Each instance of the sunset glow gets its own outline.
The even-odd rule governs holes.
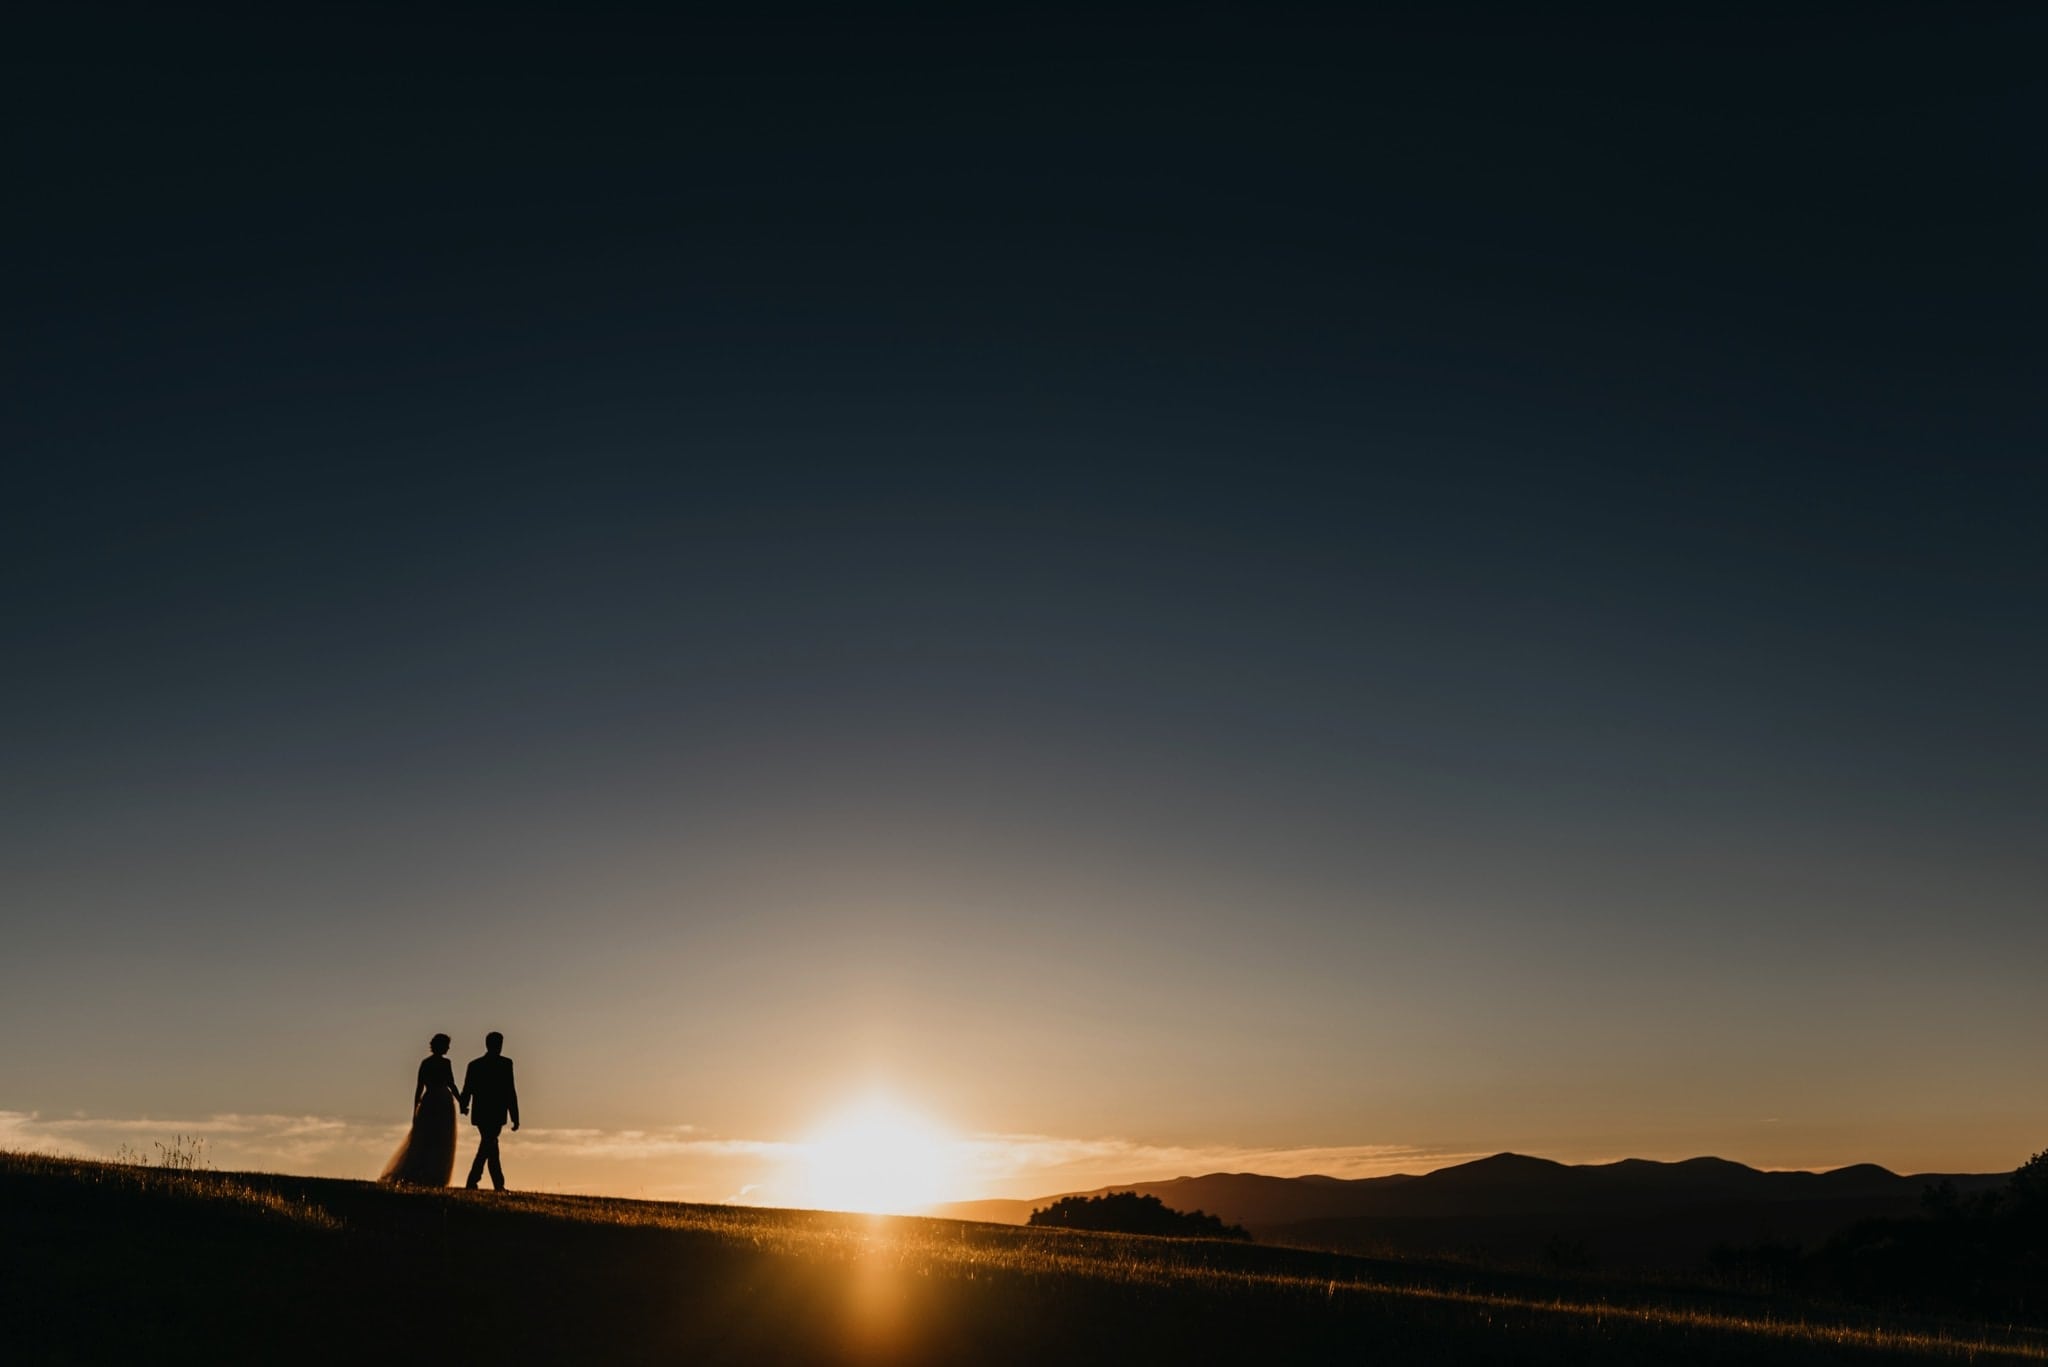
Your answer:
[[[947,1182],[954,1164],[954,1141],[933,1124],[885,1099],[870,1099],[831,1118],[802,1144],[801,1205],[814,1208],[886,1213],[912,1213],[949,1197]]]

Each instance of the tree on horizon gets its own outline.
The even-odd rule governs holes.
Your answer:
[[[1068,1196],[1032,1212],[1027,1222],[1030,1226],[1175,1237],[1196,1237],[1251,1241],[1252,1237],[1242,1226],[1226,1225],[1220,1217],[1200,1211],[1184,1212],[1167,1207],[1158,1196],[1126,1191],[1094,1196]]]

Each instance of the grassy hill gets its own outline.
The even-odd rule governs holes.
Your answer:
[[[2048,1361],[2048,1337],[1979,1326],[1794,1309],[1732,1295],[1198,1240],[1147,1239],[933,1220],[516,1194],[393,1191],[358,1182],[250,1174],[198,1173],[0,1154],[0,1351],[9,1362],[339,1362],[1086,1363],[1369,1360],[1378,1364],[1497,1363]]]

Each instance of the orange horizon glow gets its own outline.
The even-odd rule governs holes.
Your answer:
[[[889,1097],[875,1095],[833,1115],[797,1145],[799,1204],[809,1208],[881,1214],[909,1214],[957,1198],[950,1192],[959,1167],[959,1139]]]
[[[992,1130],[973,1125],[971,1112],[939,1101],[935,1089],[885,1084],[867,1092],[828,1087],[804,1124],[753,1136],[686,1124],[644,1129],[531,1124],[507,1139],[507,1162],[520,1189],[679,1201],[911,1215],[954,1203],[1027,1200],[1211,1173],[1251,1172],[1282,1178],[1315,1174],[1347,1180],[1403,1172],[1416,1176],[1504,1151],[1579,1166],[1636,1158],[1669,1163],[1709,1155],[1766,1171],[1817,1171],[1871,1162],[1903,1175],[2009,1172],[2042,1147],[2023,1121],[2002,1134],[1978,1132],[1979,1148],[1966,1153],[1945,1149],[1950,1131],[1844,1134],[1832,1127],[1792,1128],[1777,1120],[1693,1133],[1651,1132],[1597,1147],[1553,1136],[1504,1133],[1493,1144],[1254,1144]],[[398,1126],[342,1116],[231,1113],[106,1116],[0,1111],[0,1149],[108,1159],[181,1134],[205,1139],[207,1160],[215,1168],[352,1178],[372,1177],[396,1140]]]

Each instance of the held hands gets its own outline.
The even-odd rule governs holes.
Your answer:
[[[510,1128],[513,1132],[517,1132],[520,1127],[518,1121],[515,1120],[510,1122]]]

